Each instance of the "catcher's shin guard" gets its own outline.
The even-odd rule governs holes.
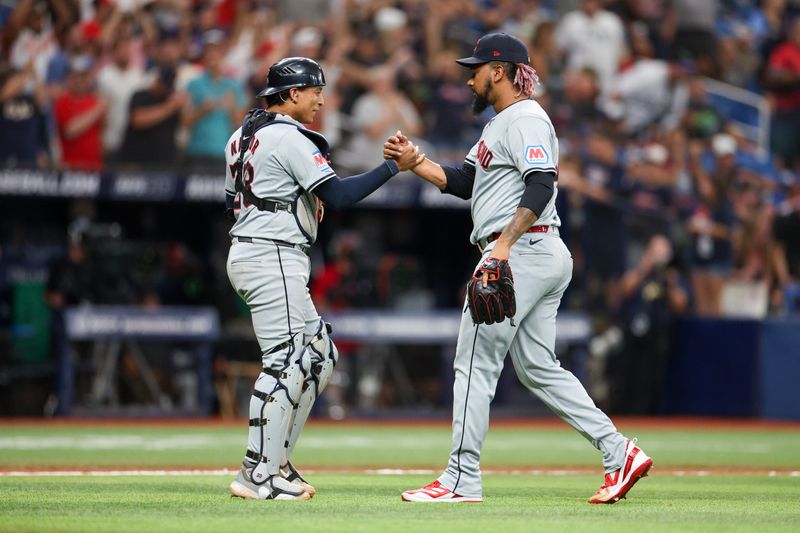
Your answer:
[[[331,325],[320,320],[318,327],[306,344],[306,352],[310,354],[311,360],[311,370],[306,377],[302,387],[302,392],[293,413],[284,455],[281,464],[288,465],[289,458],[315,402],[331,378],[335,365],[338,360],[338,351],[330,336]]]
[[[279,473],[282,456],[293,411],[300,397],[303,382],[309,366],[309,358],[294,340],[280,355],[286,363],[281,371],[266,367],[257,380],[250,403],[249,438],[246,460],[253,465],[252,480],[255,484],[263,484],[270,477]]]

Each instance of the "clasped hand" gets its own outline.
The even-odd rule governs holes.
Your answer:
[[[404,171],[412,169],[421,163],[425,160],[425,154],[419,152],[419,147],[410,142],[408,138],[404,136],[399,129],[395,135],[388,138],[384,145],[384,158],[395,160],[400,171]]]

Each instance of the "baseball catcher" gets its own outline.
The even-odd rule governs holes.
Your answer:
[[[258,95],[265,99],[265,108],[253,110],[245,116],[242,127],[233,133],[226,146],[226,205],[234,221],[226,270],[233,288],[248,306],[261,353],[262,371],[256,381],[250,401],[247,447],[240,470],[229,487],[233,496],[249,499],[276,500],[307,500],[317,492],[302,476],[292,463],[292,454],[312,407],[332,376],[339,354],[331,336],[332,328],[319,315],[307,289],[311,268],[309,248],[316,240],[322,202],[335,209],[349,207],[370,194],[402,170],[406,170],[424,156],[414,152],[396,161],[382,161],[375,169],[353,176],[339,178],[326,158],[330,148],[325,137],[306,128],[323,106],[325,79],[321,66],[311,58],[289,57],[272,65],[267,74],[267,87]]]

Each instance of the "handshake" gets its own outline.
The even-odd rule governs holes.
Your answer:
[[[388,138],[384,145],[384,159],[388,160],[391,159],[395,161],[400,171],[412,170],[424,161],[426,158],[425,154],[419,152],[419,147],[414,144],[398,130],[395,135]]]

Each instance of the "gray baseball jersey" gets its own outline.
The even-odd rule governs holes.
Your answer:
[[[509,319],[493,325],[475,325],[465,304],[462,318],[454,363],[453,441],[448,466],[438,479],[442,486],[463,497],[480,498],[482,494],[480,455],[489,424],[489,409],[506,356],[510,354],[518,379],[551,409],[601,451],[606,472],[611,472],[623,465],[627,439],[617,431],[610,419],[596,407],[580,382],[568,371],[561,367],[555,352],[557,311],[563,294],[571,280],[573,261],[555,226],[561,226],[555,207],[555,192],[535,224],[550,227],[547,232],[527,233],[510,248],[509,264],[513,273],[517,307],[514,327]],[[546,113],[534,100],[524,100],[507,107],[487,124],[480,139],[466,159],[476,170],[471,202],[474,228],[470,239],[474,244],[495,232],[501,232],[514,216],[525,187],[524,176],[531,171],[558,171],[558,145],[553,127]],[[496,241],[486,247],[480,262],[490,257]]]
[[[234,212],[236,219],[230,231],[233,240],[228,260],[229,276],[234,287],[250,306],[254,328],[264,356],[264,365],[270,367],[280,362],[271,360],[282,354],[269,354],[271,349],[307,326],[312,334],[320,319],[307,290],[310,272],[309,257],[300,249],[277,247],[273,241],[303,245],[310,244],[308,236],[303,232],[294,213],[286,210],[262,211],[255,206],[246,204],[241,192],[236,196]],[[243,157],[243,175],[246,187],[250,187],[255,196],[284,204],[291,204],[305,191],[311,191],[320,184],[336,175],[317,147],[297,129],[301,124],[290,117],[278,114],[275,120],[288,122],[268,125],[258,130]],[[241,127],[230,138],[226,147],[226,192],[234,195],[235,188],[232,167],[239,157]],[[247,238],[253,242],[239,242],[238,237]],[[262,263],[262,267],[252,268],[257,261]]]
[[[313,142],[298,131],[297,127],[304,127],[288,116],[278,114],[276,120],[289,122],[290,124],[279,123],[264,127],[257,131],[249,149],[244,153],[243,170],[245,186],[249,186],[256,197],[267,199],[284,204],[290,204],[305,191],[311,192],[321,183],[334,177],[335,173]],[[302,232],[294,213],[287,210],[261,211],[254,206],[248,205],[238,194],[233,215],[237,218],[230,231],[231,237],[243,237],[275,239],[296,244],[310,244],[308,237]],[[226,193],[235,194],[234,178],[231,169],[239,156],[240,128],[233,133],[227,144],[226,155],[227,166],[226,175]]]
[[[478,142],[473,146],[465,161],[476,168],[471,207],[474,228],[469,240],[474,244],[494,233],[500,233],[514,216],[525,188],[525,178],[532,171],[557,172],[559,152],[558,141],[552,124],[547,114],[535,100],[522,100],[505,108],[487,123]],[[536,225],[561,226],[555,207],[557,192],[556,186],[551,199],[537,220]]]

